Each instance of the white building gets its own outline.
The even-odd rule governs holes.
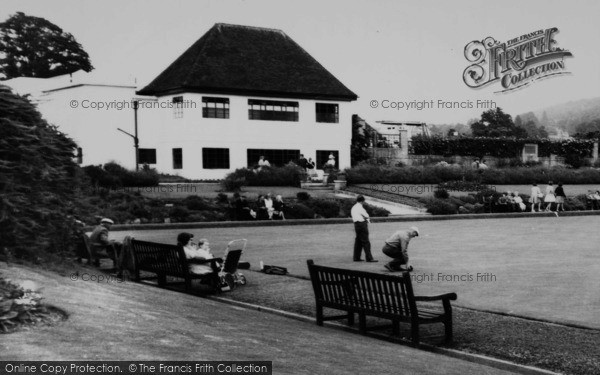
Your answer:
[[[106,163],[113,160],[129,168],[135,168],[134,140],[119,130],[135,135],[133,100],[139,101],[137,116],[140,164],[147,164],[161,172],[196,179],[220,179],[236,168],[255,166],[261,154],[273,165],[282,165],[292,160],[298,160],[300,154],[314,159],[320,168],[333,152],[339,168],[350,167],[350,151],[354,94],[281,30],[223,24],[216,24],[147,86],[135,93],[135,86],[89,83],[78,77],[48,79],[40,93],[35,95],[41,114],[79,144],[82,165]],[[20,84],[7,82],[13,89]]]
[[[48,122],[55,125],[78,144],[78,162],[82,165],[97,165],[115,161],[127,168],[135,169],[135,152],[133,139],[118,130],[119,128],[131,134],[134,134],[134,113],[131,100],[135,97],[136,87],[132,79],[126,83],[112,83],[94,73],[79,72],[50,78],[34,78],[22,77],[0,82],[21,95],[29,95],[30,100],[37,105],[39,111]],[[141,121],[145,120],[142,115]]]
[[[281,30],[222,24],[216,24],[152,82],[137,94],[156,97],[159,103],[172,106],[171,111],[160,111],[159,121],[140,123],[140,146],[146,154],[140,161],[153,165],[161,172],[181,175],[189,178],[218,179],[235,168],[256,166],[260,156],[264,156],[274,166],[298,160],[300,154],[315,159],[318,167],[324,165],[330,153],[334,154],[340,168],[350,167],[351,122],[352,114],[351,102],[358,97],[347,88]]]
[[[400,131],[406,131],[409,142],[414,135],[422,134],[427,135],[429,134],[426,123],[414,121],[377,121],[373,127],[378,134],[378,139],[386,144],[387,147],[392,147],[397,148],[400,144]]]

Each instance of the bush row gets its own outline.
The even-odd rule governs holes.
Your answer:
[[[197,196],[189,196],[184,199],[153,199],[142,196],[138,193],[106,191],[100,195],[79,199],[76,210],[79,214],[77,218],[89,225],[94,225],[103,217],[108,217],[120,224],[141,223],[163,223],[167,218],[172,222],[199,222],[232,220],[233,216],[230,207],[229,200],[233,198],[221,193],[214,200]],[[351,207],[356,203],[353,199],[335,199],[313,198],[306,194],[294,199],[284,199],[284,212],[287,219],[338,218],[349,216]],[[387,210],[365,204],[365,208],[372,217],[384,217],[390,215]],[[250,209],[258,210],[256,202],[249,202]]]
[[[547,139],[525,139],[503,138],[469,137],[460,137],[446,138],[439,136],[429,136],[417,135],[412,138],[411,147],[411,153],[418,155],[441,155],[448,156],[455,155],[479,157],[486,156],[509,158],[521,155],[523,147],[527,143],[533,143],[538,144],[538,155],[546,158],[552,154],[560,156],[575,155],[582,157],[588,157],[592,155],[594,140],[565,140],[555,141]]]
[[[378,184],[436,184],[449,181],[467,181],[485,184],[529,184],[536,182],[558,181],[569,184],[600,184],[600,170],[594,169],[572,169],[561,167],[546,168],[542,167],[523,167],[500,169],[477,170],[456,165],[440,166],[425,166],[395,167],[368,165],[365,164],[346,170],[346,177],[349,184],[363,184],[367,183]]]
[[[426,207],[428,212],[434,215],[468,214],[489,212],[485,207],[483,203],[483,197],[490,198],[492,202],[496,202],[502,193],[491,190],[483,190],[474,195],[468,195],[457,197],[452,197],[445,194],[437,194],[433,197],[423,198],[419,199]],[[573,197],[567,197],[564,204],[564,210],[571,211],[586,210],[586,197],[584,193]],[[523,193],[521,196],[528,209],[530,209],[529,196]],[[497,207],[492,205],[492,211],[496,212]],[[541,207],[544,208],[546,204],[542,203]],[[440,188],[439,192],[446,192]]]
[[[229,174],[225,178],[222,183],[224,189],[228,191],[239,191],[244,186],[292,186],[299,187],[301,182],[305,176],[305,171],[300,167],[294,163],[290,163],[282,167],[263,167],[259,169],[240,168]]]
[[[100,187],[109,189],[113,189],[123,187],[134,187],[157,186],[159,182],[159,175],[156,170],[145,167],[139,171],[131,171],[114,162],[110,162],[102,166],[96,166],[92,165],[83,167],[83,171],[94,187]]]

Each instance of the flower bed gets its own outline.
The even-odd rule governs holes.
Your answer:
[[[64,315],[56,310],[43,305],[41,301],[42,298],[40,294],[30,289],[25,289],[1,278],[0,279],[0,333],[8,333],[13,332],[24,326],[33,326],[41,324],[51,324],[65,319]]]

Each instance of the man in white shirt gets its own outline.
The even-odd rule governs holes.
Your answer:
[[[357,198],[357,203],[351,208],[351,216],[354,223],[356,236],[355,241],[353,259],[355,261],[362,261],[361,257],[362,249],[364,249],[366,261],[369,262],[378,262],[373,257],[371,253],[371,245],[369,239],[368,223],[370,222],[369,216],[363,206],[365,199],[361,194]]]

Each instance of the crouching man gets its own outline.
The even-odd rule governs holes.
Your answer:
[[[397,271],[412,271],[412,266],[408,266],[409,257],[407,251],[410,240],[414,237],[419,236],[419,231],[417,227],[412,227],[407,230],[400,230],[391,235],[385,242],[385,244],[382,249],[382,253],[394,259],[383,266],[387,269],[392,272]],[[405,265],[405,268],[400,267]]]

